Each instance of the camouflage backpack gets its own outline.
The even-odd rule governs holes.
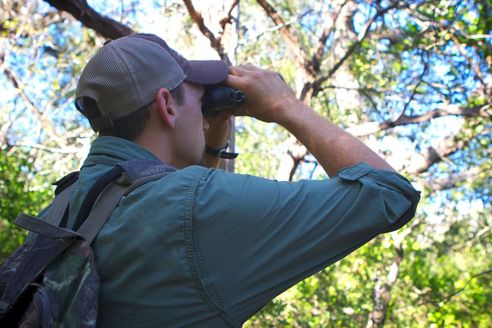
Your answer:
[[[175,170],[159,161],[145,160],[135,160],[120,163],[103,175],[93,186],[88,193],[78,214],[73,230],[63,227],[68,216],[68,204],[74,188],[74,183],[78,178],[78,172],[72,173],[56,183],[55,199],[48,208],[50,212],[46,221],[22,213],[14,220],[17,225],[36,233],[10,256],[0,268],[0,327],[96,327],[99,280],[92,250],[90,245],[122,197],[145,183],[159,178]]]

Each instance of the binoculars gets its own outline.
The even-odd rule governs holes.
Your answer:
[[[242,91],[231,88],[224,85],[216,84],[214,85],[206,86],[204,94],[202,98],[202,111],[204,116],[209,117],[217,115],[220,111],[230,109],[236,107],[245,101],[246,95]]]

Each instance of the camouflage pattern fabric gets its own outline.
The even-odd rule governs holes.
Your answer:
[[[67,251],[50,265],[46,270],[43,276],[42,283],[42,289],[37,290],[33,299],[42,299],[45,294],[48,298],[48,303],[40,301],[33,301],[21,321],[21,328],[25,323],[26,327],[41,326],[33,322],[39,319],[39,313],[42,312],[38,307],[40,303],[50,307],[50,327],[82,327],[86,328],[95,327],[97,316],[97,299],[99,287],[99,278],[97,273],[92,250],[86,242],[78,239]]]
[[[79,239],[65,240],[55,240],[38,235],[31,241],[18,250],[17,255],[9,258],[10,262],[3,265],[0,271],[0,280],[8,276],[19,277],[31,277],[32,284],[18,279],[9,280],[17,285],[10,285],[8,289],[17,291],[24,290],[25,302],[16,303],[17,308],[9,309],[13,313],[2,321],[2,326],[37,327],[81,327],[88,328],[96,326],[97,312],[97,299],[99,287],[99,279],[91,247],[84,241]],[[43,274],[39,274],[39,270],[43,270],[42,263],[49,263]],[[49,253],[53,258],[60,254],[54,261],[46,257]],[[26,311],[21,307],[28,306]],[[25,261],[26,257],[31,261]],[[32,300],[29,294],[33,294]]]

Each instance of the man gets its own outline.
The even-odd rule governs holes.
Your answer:
[[[274,297],[301,280],[342,258],[380,233],[398,229],[413,217],[420,196],[407,180],[396,173],[387,163],[358,140],[321,117],[297,99],[278,74],[249,65],[228,68],[221,61],[187,61],[155,35],[135,34],[108,43],[91,59],[82,73],[77,87],[76,104],[98,134],[82,167],[76,193],[71,203],[68,225],[72,225],[86,193],[101,174],[121,161],[136,159],[158,159],[176,168],[175,172],[139,188],[123,198],[93,243],[101,284],[98,325],[104,327],[210,327],[239,326]],[[200,165],[218,165],[220,150],[227,144],[230,129],[229,120],[230,115],[245,115],[282,125],[300,140],[318,160],[331,178],[324,181],[279,182],[256,177],[229,173]],[[201,102],[205,85],[222,83],[244,92],[248,98],[240,107],[210,120],[202,117]]]

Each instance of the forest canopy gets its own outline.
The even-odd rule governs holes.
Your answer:
[[[25,235],[11,223],[20,211],[36,214],[53,196],[52,182],[80,166],[95,135],[73,105],[77,79],[86,62],[105,41],[136,32],[156,33],[190,59],[221,59],[232,65],[249,63],[279,72],[300,99],[326,118],[363,140],[422,191],[422,199],[415,219],[398,232],[382,235],[344,259],[296,285],[275,299],[248,322],[245,326],[374,327],[492,327],[492,243],[491,192],[492,0],[469,0],[411,1],[305,0],[165,1],[5,0],[0,2],[0,141],[0,255],[2,260],[22,242]],[[233,144],[240,157],[226,166],[227,170],[282,180],[323,179],[328,177],[310,153],[283,128],[248,118],[236,118]]]

